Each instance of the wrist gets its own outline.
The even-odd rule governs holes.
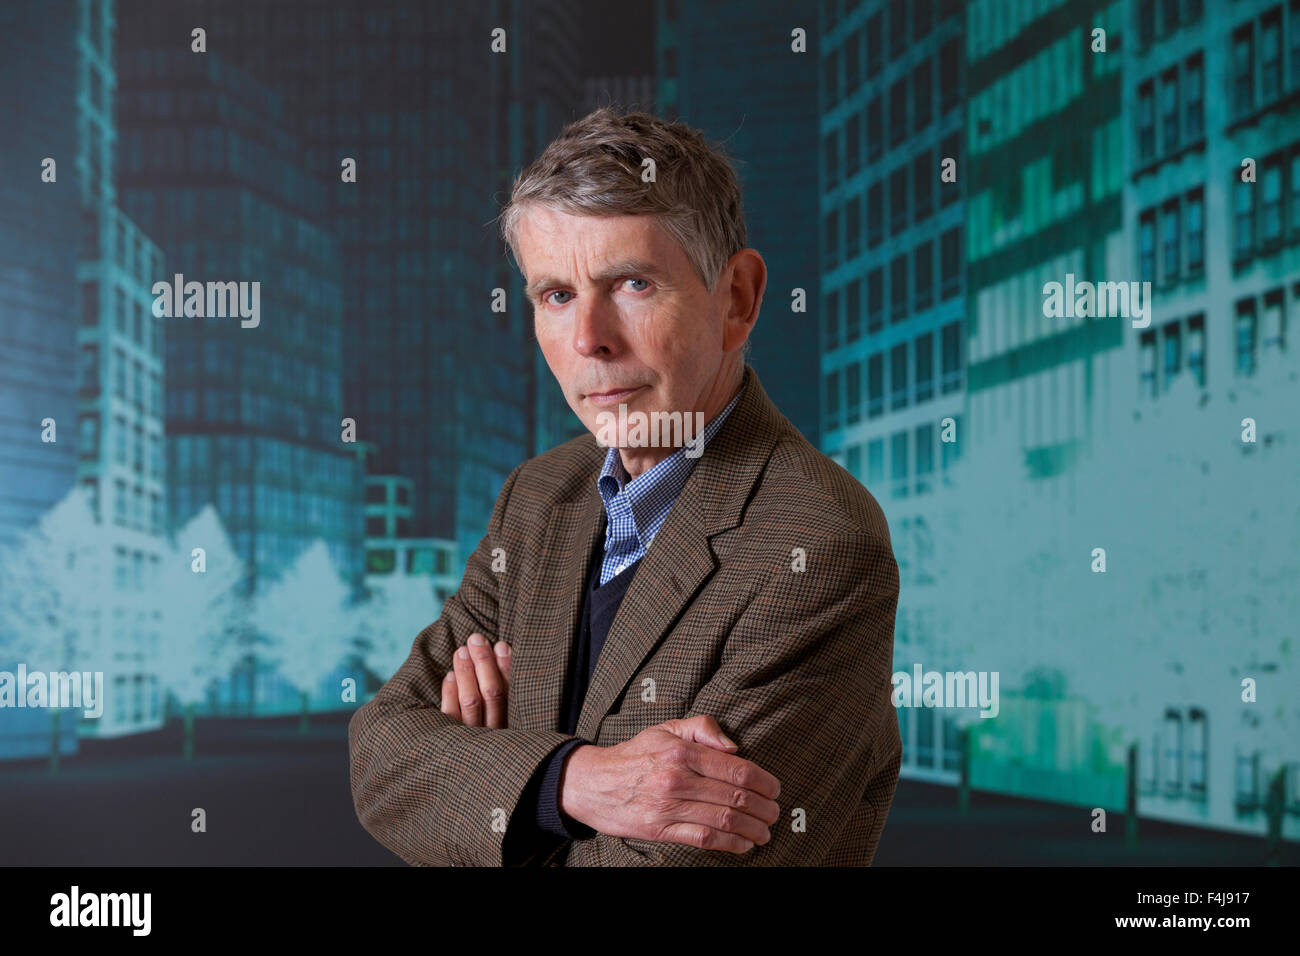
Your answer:
[[[583,744],[572,749],[564,758],[557,790],[559,808],[562,814],[586,826],[594,826],[585,816],[586,810],[582,800],[584,790],[582,784],[590,754],[598,748],[590,744]]]

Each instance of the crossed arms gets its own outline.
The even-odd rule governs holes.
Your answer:
[[[695,812],[686,805],[728,798],[730,809],[717,804],[716,827],[696,819],[687,826],[655,828],[658,839],[604,832],[572,844],[569,865],[809,865],[824,860],[886,754],[886,722],[896,720],[889,700],[893,626],[898,590],[897,567],[887,540],[865,531],[849,531],[793,542],[807,550],[807,571],[794,572],[778,550],[773,570],[734,624],[715,670],[681,720],[650,728],[616,748],[580,747],[571,755],[565,772],[618,750],[631,760],[631,745],[651,740],[661,771],[642,796],[643,820]],[[471,725],[443,710],[443,678],[454,669],[454,652],[478,632],[491,644],[500,636],[497,616],[499,579],[490,569],[493,547],[509,546],[504,529],[518,467],[502,489],[487,533],[469,560],[460,589],[447,600],[440,618],[420,632],[404,665],[349,722],[351,784],[358,817],[372,836],[413,866],[502,865],[506,826],[534,772],[571,734]],[[598,822],[601,787],[569,794],[580,774],[565,781],[565,811]],[[746,853],[724,845],[726,833],[754,845]],[[711,735],[710,724],[737,743],[734,753]],[[780,817],[767,805],[780,795]],[[760,819],[770,838],[755,828]],[[754,795],[729,798],[737,790]]]

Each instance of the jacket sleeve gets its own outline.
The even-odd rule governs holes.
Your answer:
[[[509,498],[523,464],[511,473],[498,497],[487,533],[469,559],[458,591],[446,600],[439,619],[420,631],[405,662],[372,699],[359,708],[349,722],[350,783],[356,812],[364,828],[377,840],[412,866],[473,865],[502,866],[503,838],[522,791],[549,755],[573,736],[555,732],[469,727],[440,712],[441,680],[452,667],[452,655],[476,630],[494,643],[500,633],[497,575],[491,569],[494,547],[507,547],[501,535]]]
[[[898,567],[888,540],[864,531],[832,536],[807,544],[807,570],[793,572],[786,558],[740,616],[725,645],[718,668],[693,701],[685,718],[709,713],[738,745],[738,754],[778,777],[780,817],[770,828],[771,841],[742,854],[702,849],[685,844],[598,835],[573,842],[566,865],[818,865],[827,858],[846,825],[867,798],[875,826],[882,826],[892,798],[899,757],[897,716],[891,701],[894,622],[899,589]]]

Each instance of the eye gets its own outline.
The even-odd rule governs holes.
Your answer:
[[[645,287],[649,286],[649,281],[644,279],[638,278],[630,278],[625,281],[630,282],[636,282],[643,283]],[[645,291],[642,289],[637,289],[633,291]]]
[[[558,295],[568,295],[572,294],[562,290],[558,290],[545,297],[548,302],[559,305],[565,304],[568,302],[551,302],[551,296]]]

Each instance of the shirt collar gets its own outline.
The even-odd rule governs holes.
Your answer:
[[[711,441],[739,400],[744,390],[743,385],[727,406],[703,428],[700,456],[686,457],[687,447],[681,448],[632,480],[623,466],[618,448],[613,446],[608,449],[602,468],[597,478],[597,488],[603,500],[611,529],[615,522],[615,515],[629,508],[641,546],[648,548],[650,541],[664,520],[707,444]]]

